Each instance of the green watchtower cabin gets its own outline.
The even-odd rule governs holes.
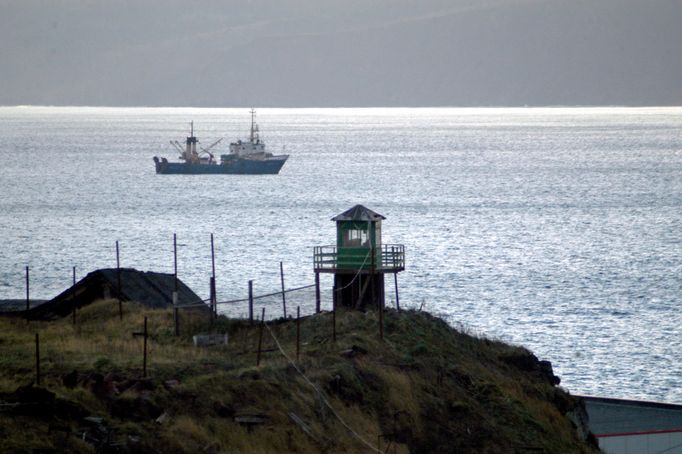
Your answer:
[[[397,273],[404,270],[404,246],[400,244],[382,244],[381,235],[381,224],[385,217],[361,205],[357,205],[331,219],[336,222],[337,232],[336,246],[318,246],[314,248],[314,269],[316,273],[334,273],[334,302],[350,308],[364,309],[368,305],[379,307],[385,305],[384,288],[384,277],[386,273],[393,273],[397,285]]]

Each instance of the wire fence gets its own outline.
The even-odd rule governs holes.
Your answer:
[[[280,318],[290,318],[295,316],[297,307],[300,308],[301,316],[311,315],[317,312],[318,302],[318,290],[315,284],[311,284],[299,287],[243,298],[220,301],[215,302],[217,314],[237,318],[250,318],[255,310],[266,309],[266,321]],[[332,290],[319,289],[320,303],[320,310],[331,309]],[[209,298],[175,306],[179,309],[193,309],[211,306],[211,298]]]

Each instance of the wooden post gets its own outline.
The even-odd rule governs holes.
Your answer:
[[[144,336],[143,357],[143,378],[146,378],[147,374],[147,341],[148,337],[147,322],[147,318],[145,315],[144,322]]]
[[[259,366],[260,362],[262,346],[262,342],[264,323],[264,319],[265,309],[263,306],[262,311],[261,322],[259,332],[258,350],[257,357],[257,367]]]
[[[320,293],[320,285],[319,272],[316,272],[315,275],[316,296],[316,313],[319,313],[321,309],[320,306],[320,300],[321,302]]]
[[[371,292],[372,304],[376,304],[378,309],[379,303],[376,297],[375,284],[375,260],[376,256],[374,246],[370,250],[372,255],[371,264],[371,270],[370,278]]]
[[[35,335],[35,347],[36,369],[36,383],[39,387],[40,385],[41,380],[40,367],[40,356],[39,339],[39,335],[37,332]]]
[[[29,317],[30,304],[29,291],[29,268],[27,265],[25,268],[26,294],[26,320],[28,323]]]
[[[147,318],[145,315],[144,320],[144,327],[142,332],[134,332],[132,336],[142,336],[144,340],[143,349],[143,378],[146,378],[147,374],[147,351],[148,329]]]
[[[117,274],[117,292],[119,308],[119,317],[122,321],[122,311],[121,288],[121,274],[120,270],[119,249],[119,243],[117,239],[116,244],[116,252]]]
[[[378,302],[379,308],[379,325],[380,335],[380,339],[383,340],[383,314],[384,310],[382,302]]]
[[[211,247],[211,251],[212,271],[212,275],[215,279],[215,264],[214,245],[214,238],[213,233],[210,234]]]
[[[296,356],[297,362],[299,361],[300,353],[300,306],[297,306],[297,310],[296,327],[297,331],[296,332]]]
[[[249,309],[249,320],[251,325],[253,325],[253,281],[249,279],[248,285],[248,289]]]
[[[174,319],[174,325],[175,337],[179,336],[180,332],[179,314],[177,306],[178,302],[178,283],[177,252],[177,236],[174,232],[173,237],[173,242],[174,264],[174,290],[172,296],[173,309]]]
[[[73,274],[72,297],[72,324],[75,325],[76,323],[76,291],[75,287],[76,283],[76,268],[75,265],[72,269]]]
[[[215,319],[217,315],[216,302],[217,301],[216,296],[215,277],[211,277],[210,280],[210,301],[211,319],[213,320]]]
[[[396,299],[396,308],[399,313],[400,311],[399,296],[398,283],[397,276],[397,272],[394,272],[395,291]]]
[[[283,266],[283,262],[280,261],[280,269],[281,281],[282,295],[283,313],[283,317],[286,318],[287,316],[286,308],[285,287],[284,279]]]
[[[335,344],[336,340],[336,306],[337,308],[336,299],[337,301],[336,295],[337,289],[335,284],[333,288],[334,295],[333,302],[332,314],[333,328],[333,341]]]
[[[214,240],[213,232],[210,234],[211,244],[211,257],[212,269],[211,292],[211,305],[214,318],[218,317],[217,316],[217,300],[215,278],[216,280],[215,265]]]

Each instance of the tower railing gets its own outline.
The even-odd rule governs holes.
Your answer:
[[[313,257],[314,265],[314,270],[318,272],[333,272],[347,270],[365,270],[370,271],[374,266],[374,270],[378,272],[396,272],[404,270],[405,266],[404,244],[383,244],[375,249],[375,257],[372,261],[371,253],[372,249],[367,247],[338,247],[334,245],[318,246],[314,247],[314,253]]]

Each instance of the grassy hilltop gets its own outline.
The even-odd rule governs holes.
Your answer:
[[[150,310],[125,302],[122,322],[115,301],[102,301],[80,310],[75,327],[69,317],[55,322],[27,322],[20,319],[0,319],[0,452],[27,452],[53,449],[60,452],[305,452],[422,452],[597,452],[594,444],[582,441],[573,421],[580,421],[580,409],[575,399],[556,386],[550,367],[522,348],[466,335],[424,312],[385,312],[383,341],[380,337],[377,312],[338,311],[336,318],[336,343],[332,339],[332,314],[324,313],[301,320],[301,357],[296,361],[296,320],[272,321],[263,331],[261,366],[256,366],[259,335],[259,324],[220,318],[211,330],[230,334],[229,346],[193,347],[190,334],[211,331],[205,314],[182,314],[181,337],[175,337],[172,310]],[[142,338],[131,335],[142,330],[143,316],[148,316],[149,338],[148,379],[142,379]],[[41,387],[29,386],[35,379],[35,332],[40,333]]]

